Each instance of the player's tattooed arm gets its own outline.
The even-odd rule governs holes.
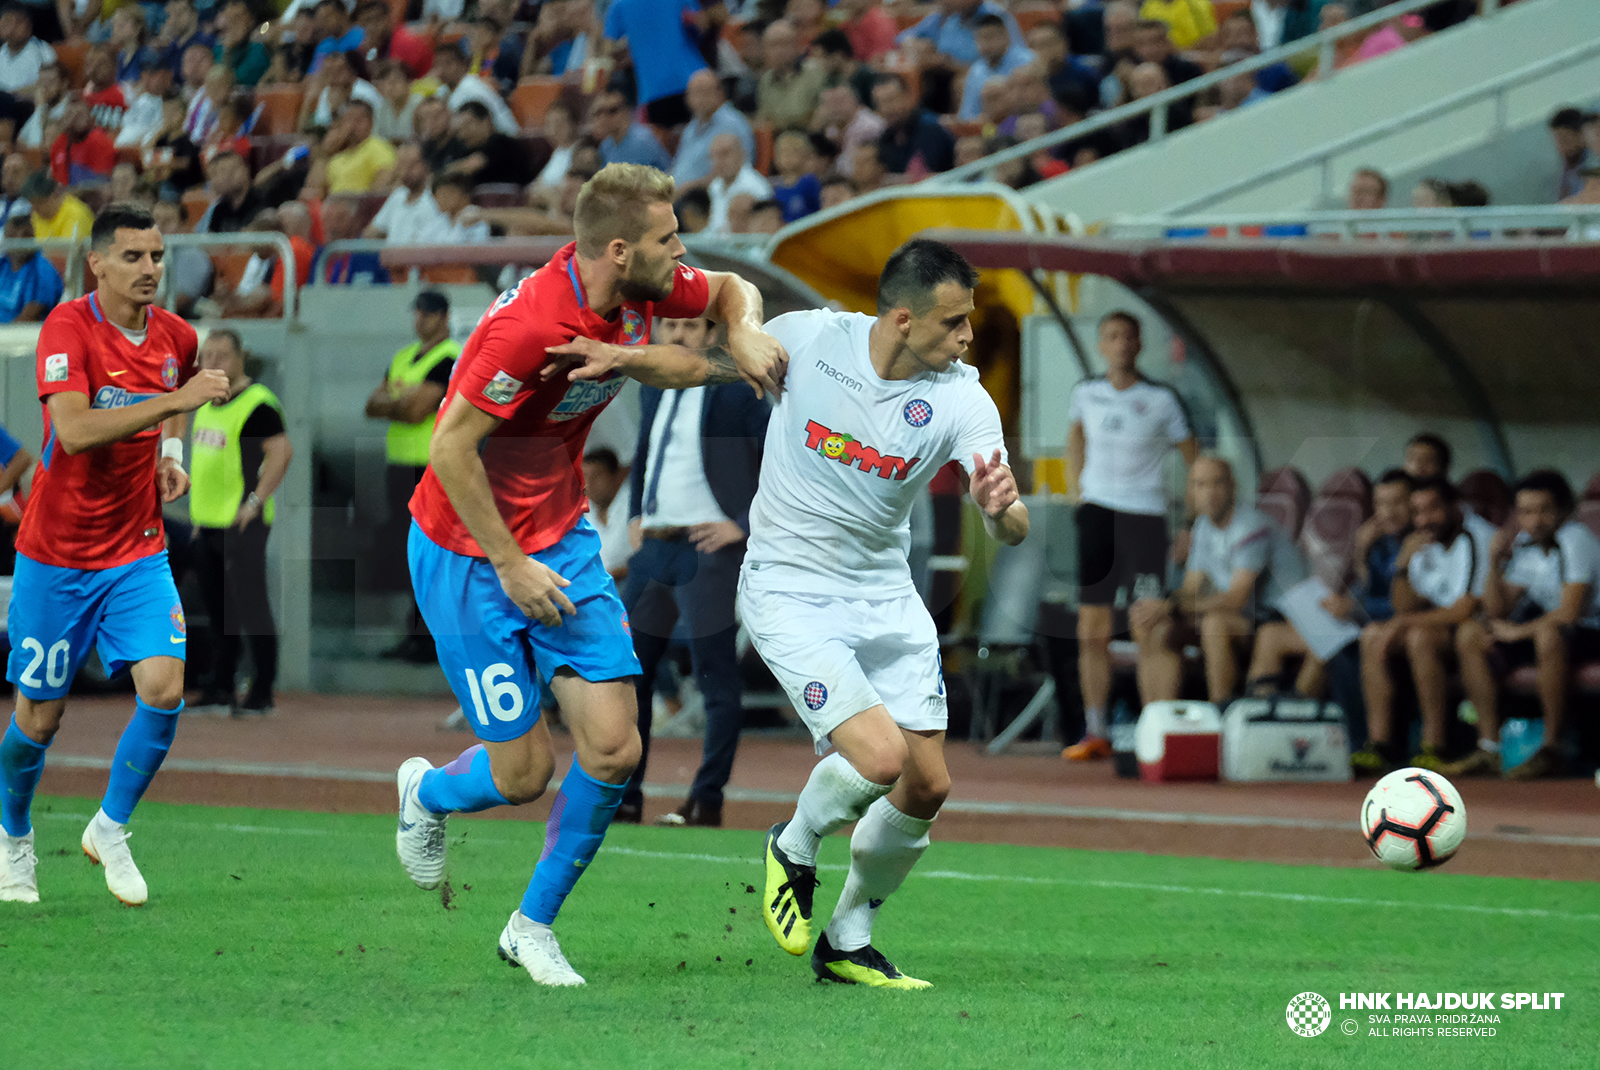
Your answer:
[[[740,381],[742,376],[732,354],[723,346],[714,346],[704,354],[708,367],[704,385],[718,385]]]

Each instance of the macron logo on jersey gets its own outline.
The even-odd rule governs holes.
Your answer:
[[[807,423],[807,449],[813,450],[826,459],[836,461],[847,466],[856,465],[863,473],[875,470],[881,479],[904,480],[921,458],[915,457],[908,460],[901,457],[882,455],[879,451],[856,440],[850,435],[834,431],[812,420]]]

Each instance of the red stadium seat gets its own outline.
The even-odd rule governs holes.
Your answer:
[[[769,172],[773,153],[774,133],[770,125],[764,124],[755,124],[753,130],[756,146],[756,159],[753,163],[754,168],[760,173],[764,175]]]
[[[1324,482],[1318,492],[1318,496],[1323,498],[1334,497],[1345,498],[1356,502],[1362,507],[1364,516],[1371,516],[1372,507],[1373,481],[1362,469],[1352,466],[1335,471]]]
[[[70,84],[74,87],[81,87],[83,83],[83,65],[89,46],[86,41],[62,41],[52,46],[58,63],[69,76]]]
[[[1360,504],[1347,497],[1320,497],[1311,506],[1302,529],[1301,545],[1315,574],[1336,591],[1347,582],[1354,564],[1356,533],[1366,515]]]
[[[508,103],[519,125],[525,129],[537,129],[542,125],[545,113],[553,102],[561,96],[564,87],[561,79],[548,76],[531,76],[520,80],[509,95]]]
[[[252,134],[256,136],[280,136],[294,133],[304,98],[304,90],[300,85],[286,84],[271,84],[257,87],[255,97],[257,104],[262,106],[262,114]]]
[[[1305,515],[1292,495],[1275,491],[1260,495],[1256,503],[1257,508],[1270,517],[1293,539],[1298,537]]]
[[[1459,482],[1458,488],[1463,503],[1498,527],[1506,522],[1512,511],[1512,495],[1509,487],[1498,473],[1485,469],[1479,469],[1470,473]]]

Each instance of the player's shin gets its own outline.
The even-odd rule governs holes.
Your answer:
[[[45,755],[48,744],[39,744],[20,731],[14,715],[0,743],[0,805],[0,825],[8,835],[16,837],[24,836],[31,830],[30,807],[45,761]]]
[[[567,896],[592,860],[622,799],[626,784],[611,784],[596,779],[583,770],[575,758],[553,803],[547,825],[544,849],[522,902],[521,913],[530,920],[547,925],[553,922]]]
[[[888,797],[875,800],[858,823],[851,839],[851,868],[827,931],[829,942],[838,950],[848,951],[867,946],[870,942],[873,921],[884,900],[898,888],[929,845],[932,820],[911,817],[892,805]]]
[[[485,747],[480,743],[469,748],[445,766],[429,770],[422,776],[416,796],[424,807],[436,814],[455,812],[466,813],[478,812],[492,807],[512,805],[495,784],[492,776],[489,756]]]
[[[837,751],[823,759],[815,766],[799,798],[795,815],[778,839],[778,845],[793,862],[808,866],[815,865],[817,850],[821,838],[861,818],[875,802],[891,790],[893,784],[878,784],[865,778]]]
[[[157,709],[136,698],[136,712],[120,738],[114,757],[101,810],[115,823],[125,825],[165,758],[176,733],[178,718],[185,706],[181,699],[175,709]]]

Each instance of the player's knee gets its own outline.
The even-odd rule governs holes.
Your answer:
[[[1201,638],[1211,644],[1230,641],[1236,632],[1235,621],[1231,614],[1220,612],[1211,612],[1202,615],[1199,624]]]
[[[1555,658],[1564,658],[1566,654],[1566,638],[1559,626],[1551,623],[1541,623],[1535,627],[1533,638],[1536,654],[1539,660],[1546,661]]]
[[[903,739],[892,738],[852,757],[851,764],[863,778],[876,784],[891,785],[899,781],[909,754]]]
[[[942,806],[948,797],[952,783],[947,773],[941,773],[937,777],[925,779],[920,778],[914,783],[908,783],[905,787],[907,802],[918,814],[925,814],[936,810]]]
[[[637,729],[630,724],[625,731],[616,731],[588,741],[579,756],[584,770],[596,779],[609,783],[622,783],[630,777],[638,764],[642,753],[642,745]]]
[[[1407,633],[1405,643],[1408,656],[1414,660],[1436,658],[1441,638],[1435,630],[1427,628],[1413,628]]]
[[[1112,629],[1112,624],[1109,613],[1089,613],[1089,606],[1080,611],[1077,626],[1077,637],[1082,648],[1103,651],[1108,650]]]

